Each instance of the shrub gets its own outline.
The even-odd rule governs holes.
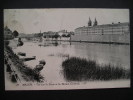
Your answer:
[[[89,60],[88,62],[88,60],[75,57],[71,57],[71,58],[65,60],[62,64],[64,76],[67,80],[73,80],[77,81],[86,80],[105,80],[122,79],[126,79],[130,78],[130,71],[125,69],[121,67],[110,65],[111,64],[100,66],[102,65],[97,64],[96,61]]]

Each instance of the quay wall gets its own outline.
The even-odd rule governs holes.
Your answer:
[[[104,35],[100,34],[87,34],[89,35],[84,34],[80,35],[76,34],[72,36],[71,37],[71,41],[78,41],[81,42],[79,41],[83,42],[81,41],[88,42],[92,42],[96,43],[94,42],[101,43],[119,43],[126,44],[130,44],[130,34],[128,33],[126,34],[102,34]]]

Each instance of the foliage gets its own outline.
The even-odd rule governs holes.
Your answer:
[[[111,64],[100,66],[102,65],[97,64],[95,61],[89,60],[88,62],[88,60],[75,57],[71,57],[73,58],[67,59],[62,63],[62,64],[64,76],[67,80],[73,80],[77,81],[78,79],[78,81],[83,80],[106,80],[121,79],[126,79],[130,78],[130,71],[125,69],[121,67],[110,65]]]
[[[34,37],[42,37],[43,35],[43,33],[36,33],[35,32]]]
[[[4,43],[5,45],[9,45],[9,41],[7,40],[5,40]]]
[[[60,36],[56,33],[54,36],[54,38],[58,38]]]
[[[67,34],[62,34],[62,37],[70,37],[72,35],[69,34],[65,35]]]
[[[13,32],[13,36],[16,38],[19,34],[16,30]]]

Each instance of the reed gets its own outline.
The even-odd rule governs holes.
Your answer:
[[[108,80],[125,79],[129,79],[130,77],[130,71],[123,68],[124,67],[114,66],[110,64],[106,65],[100,65],[96,63],[96,61],[84,59],[85,58],[72,57],[63,61],[62,65],[63,69],[63,73],[66,80],[80,81],[83,80]]]

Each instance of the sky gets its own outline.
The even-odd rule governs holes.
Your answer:
[[[95,18],[96,18],[98,22],[99,25],[106,24],[111,24],[112,22],[116,23],[121,22],[130,22],[129,19],[129,9],[100,9],[80,8],[72,9],[64,8],[66,9],[58,8],[55,9],[51,8],[47,9],[4,9],[4,27],[7,26],[13,31],[16,30],[20,33],[24,33],[27,34],[43,32],[52,31],[57,32],[64,29],[68,31],[74,31],[76,28],[84,26],[87,26],[88,20],[89,22],[89,16],[91,20],[93,23]]]

